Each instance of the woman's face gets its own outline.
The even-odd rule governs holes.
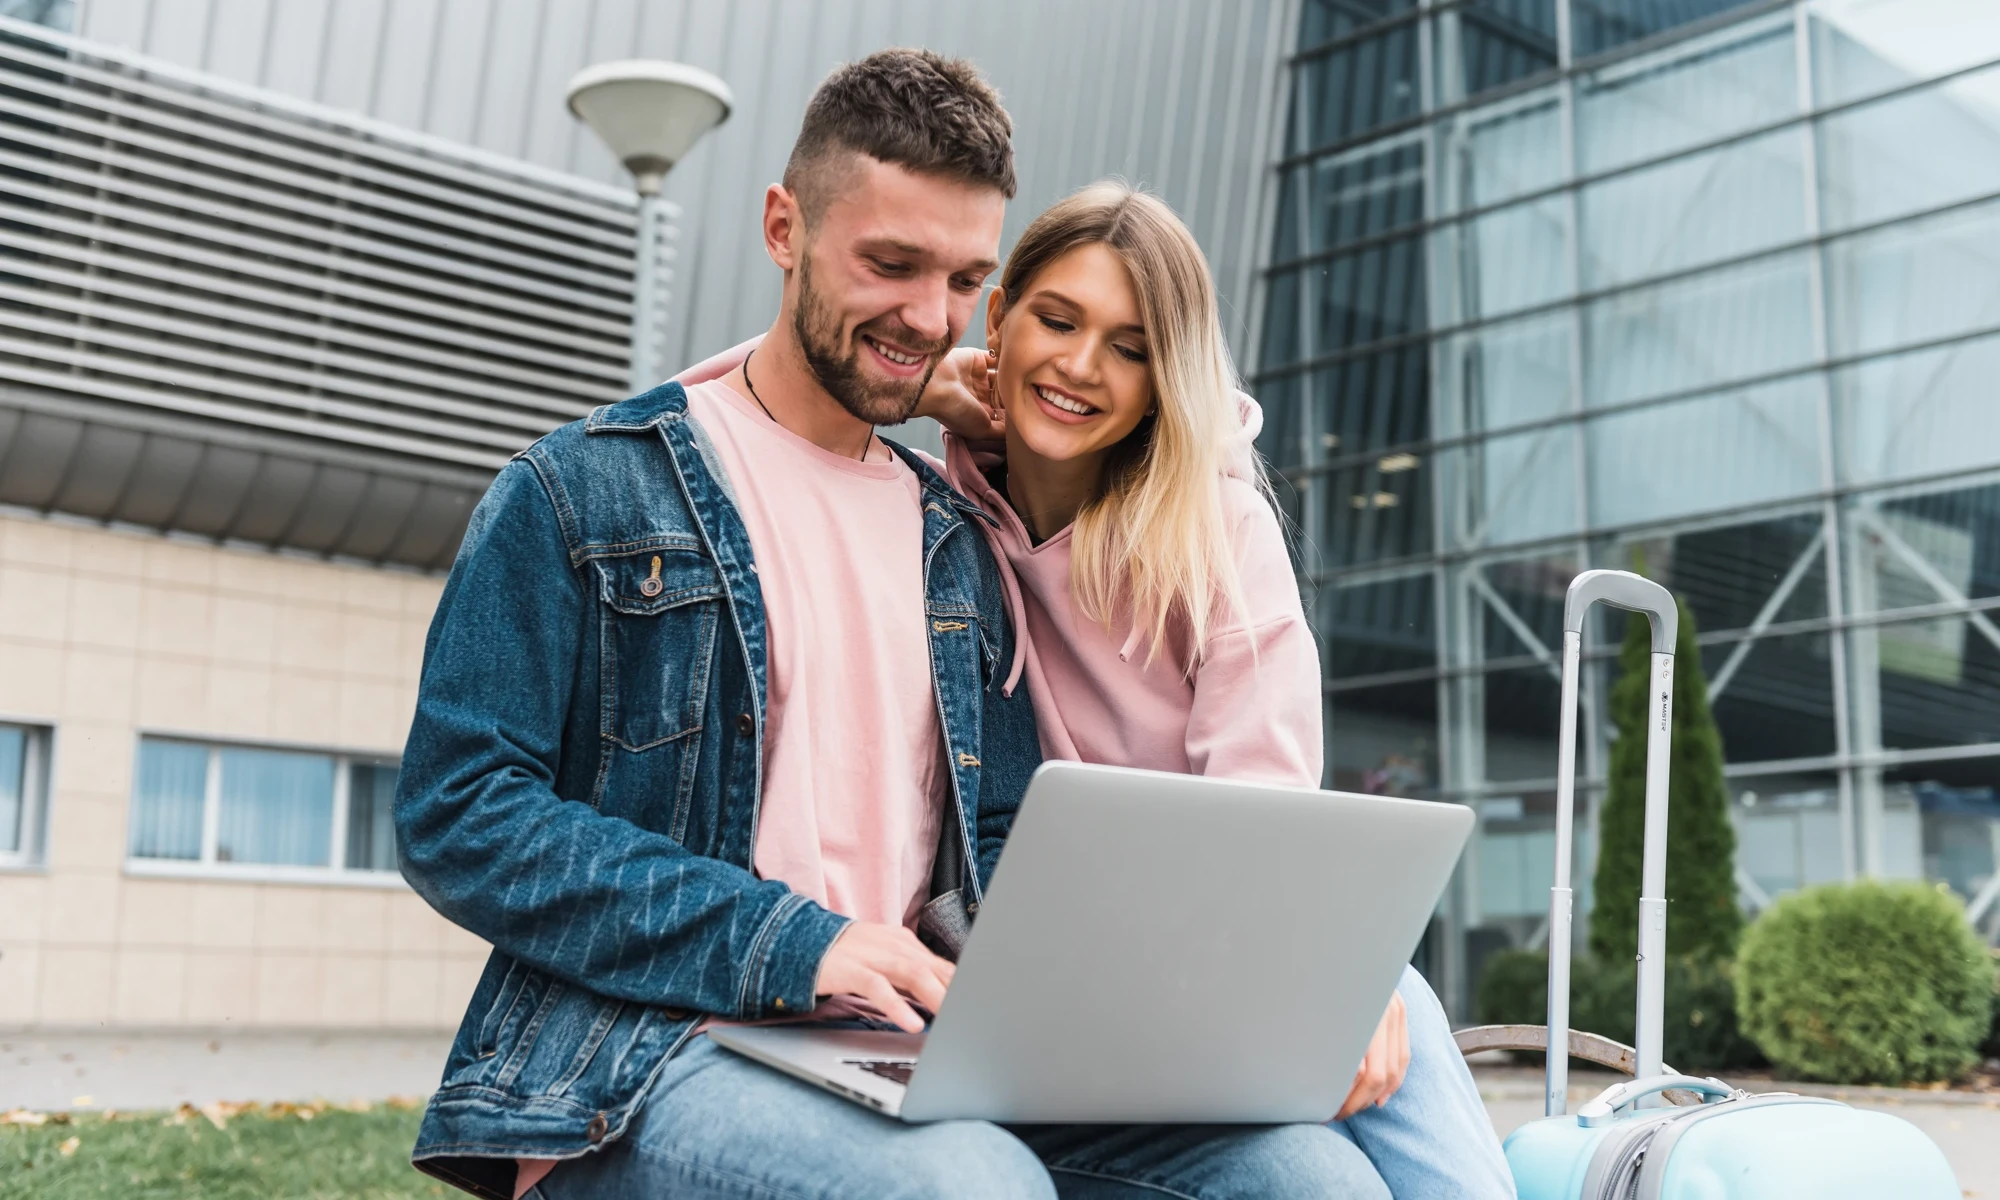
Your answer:
[[[1009,435],[1030,452],[1055,462],[1097,458],[1130,434],[1156,405],[1137,291],[1121,258],[1104,244],[1094,242],[1072,250],[1052,261],[1032,279],[1022,297],[1006,297],[996,288],[989,305],[988,346],[998,348],[997,393],[1005,409]]]

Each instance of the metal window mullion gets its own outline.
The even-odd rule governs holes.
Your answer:
[[[402,334],[409,338],[480,350],[494,355],[564,369],[604,381],[622,381],[623,346],[619,347],[619,361],[565,356],[471,333],[467,328],[408,320],[347,305],[329,304],[305,294],[297,294],[172,267],[69,242],[21,234],[0,228],[0,245],[10,245],[74,262],[80,266],[156,279],[178,288],[197,289],[318,316],[324,321],[344,321]],[[432,354],[430,348],[412,349],[419,360]],[[7,264],[11,273],[23,273],[12,263]]]
[[[221,750],[210,745],[207,749],[207,759],[204,786],[201,844],[199,861],[205,865],[214,865],[217,861],[221,788]]]
[[[334,772],[329,856],[327,865],[330,870],[341,870],[347,867],[345,851],[351,815],[350,810],[351,797],[350,760],[342,756],[333,756]]]
[[[467,390],[462,386],[450,393],[410,392],[326,372],[279,365],[265,360],[198,350],[184,343],[119,333],[103,327],[90,328],[87,337],[77,338],[74,324],[16,313],[9,318],[13,330],[47,333],[51,337],[80,340],[101,349],[111,348],[255,378],[294,383],[318,393],[332,393],[385,404],[385,412],[406,411],[418,414],[452,414],[474,424],[466,426],[440,424],[439,428],[458,429],[482,426],[518,429],[537,438],[550,429],[548,417],[537,413],[522,413],[481,401],[455,399]],[[217,379],[221,387],[204,384],[200,389],[257,400],[287,392]],[[122,372],[145,378],[205,378],[200,375],[138,361]],[[88,351],[66,348],[61,355],[18,349],[23,356],[71,362],[71,355]],[[576,420],[588,410],[581,404],[553,414]],[[307,406],[317,411],[322,407],[316,403]]]
[[[123,153],[104,143],[85,144],[7,126],[7,140],[40,145],[70,159],[98,164],[88,171],[53,159],[0,151],[0,163],[32,176],[72,181],[94,191],[101,187],[101,172],[110,168],[125,173],[118,181],[120,197],[145,200],[186,212],[332,245],[344,243],[396,262],[426,265],[443,272],[481,279],[512,291],[540,294],[559,301],[589,304],[621,316],[629,310],[629,302],[616,298],[630,291],[630,263],[623,260],[622,269],[593,273],[581,258],[537,258],[513,253],[487,243],[282,194],[221,175],[171,167],[157,159]],[[598,280],[603,292],[567,287],[557,279]],[[430,253],[422,247],[452,247],[465,252],[459,259]],[[337,217],[343,226],[368,230],[385,238],[338,231],[331,224]],[[168,188],[138,181],[137,174],[176,185]],[[301,215],[318,215],[325,224],[295,219]],[[196,193],[211,193],[226,199],[208,202]],[[473,259],[486,259],[501,266],[485,266]],[[262,208],[244,202],[260,201]]]
[[[33,122],[52,125],[90,139],[142,148],[185,162],[200,164],[232,179],[255,179],[297,190],[305,198],[349,190],[365,198],[369,208],[435,222],[440,228],[454,228],[553,254],[588,258],[608,265],[617,259],[616,249],[630,246],[629,237],[623,230],[613,238],[588,229],[558,229],[524,211],[505,212],[499,216],[523,224],[536,225],[610,247],[602,253],[528,232],[499,220],[452,210],[450,193],[405,202],[373,182],[358,177],[316,176],[282,167],[268,166],[244,155],[223,153],[193,143],[101,121],[78,117],[65,110],[27,104],[0,94],[0,113],[11,113]],[[63,138],[65,145],[75,146],[77,138]]]
[[[428,365],[457,367],[471,375],[529,384],[577,396],[594,404],[616,398],[611,387],[575,375],[567,376],[478,356],[456,353],[436,345],[369,334],[337,325],[299,319],[271,311],[205,299],[178,289],[152,287],[122,279],[98,277],[86,270],[66,270],[23,259],[8,260],[6,272],[76,288],[85,293],[118,296],[181,311],[199,313],[258,328],[291,332],[310,343],[319,339]]]
[[[481,397],[480,418],[488,421],[497,401],[568,420],[591,408],[597,397],[568,401],[550,398],[547,392],[516,390],[493,382],[400,366],[382,357],[358,355],[316,344],[263,336],[220,325],[178,319],[145,309],[123,307],[88,298],[0,283],[0,299],[74,315],[92,333],[79,341],[111,342],[103,326],[116,325],[170,335],[185,341],[148,340],[192,361],[233,362],[242,365],[227,368],[277,378],[302,374],[301,370],[273,365],[268,359],[290,359],[343,370],[362,378],[373,377],[437,389],[447,393],[469,393]],[[244,355],[206,355],[188,348],[189,342],[218,346],[237,351],[252,351],[267,358],[255,358]],[[338,382],[352,394],[373,394],[374,385],[362,391],[360,379],[338,377]],[[415,399],[421,395],[423,406],[431,406],[430,393],[415,393],[397,389],[380,389]],[[76,337],[73,330],[62,336]]]
[[[539,435],[537,425],[524,424],[518,433],[476,427],[460,422],[432,419],[391,409],[217,378],[207,372],[178,369],[143,360],[128,360],[65,345],[30,341],[0,333],[0,353],[151,382],[175,385],[191,393],[218,395],[295,410],[312,416],[341,418],[360,425],[386,428],[478,445],[509,453]]]
[[[431,438],[386,434],[370,428],[337,424],[304,416],[295,417],[240,405],[208,401],[181,391],[168,392],[129,386],[67,372],[33,369],[0,359],[0,378],[107,399],[122,400],[135,404],[257,428],[291,433],[317,440],[331,440],[496,471],[509,459],[509,453],[472,449]]]
[[[480,326],[552,346],[566,346],[586,351],[623,348],[623,329],[615,323],[590,321],[590,326],[605,329],[605,338],[593,339],[580,332],[553,331],[542,325],[486,313],[470,314],[466,305],[436,303],[403,293],[314,272],[270,265],[262,258],[199,248],[189,242],[129,229],[108,228],[99,220],[84,221],[54,216],[30,206],[17,206],[0,201],[0,214],[18,214],[23,225],[152,254],[169,261],[286,284],[305,292],[340,296],[348,300],[446,323],[472,323],[471,318]],[[288,254],[282,245],[245,235],[238,243],[250,249],[262,242],[272,254],[284,254],[284,260],[325,261],[330,267],[336,260],[312,252]],[[206,241],[222,231],[171,219],[153,223],[167,230],[191,230]],[[108,200],[76,205],[100,218],[121,216],[122,205]],[[441,283],[425,289],[449,293],[457,290]]]
[[[311,126],[289,123],[265,126],[268,138],[229,129],[228,124],[243,124],[242,110],[224,111],[221,121],[185,118],[117,97],[142,91],[120,76],[106,85],[113,90],[102,93],[44,81],[32,75],[0,68],[0,81],[8,88],[57,100],[62,107],[10,103],[9,108],[55,125],[81,129],[97,123],[86,117],[59,117],[72,109],[88,109],[150,129],[178,134],[178,139],[142,134],[147,139],[191,148],[196,144],[259,148],[279,159],[419,197],[447,208],[459,208],[505,219],[523,219],[613,246],[618,235],[601,227],[621,225],[631,210],[628,194],[608,193],[600,204],[536,204],[555,195],[528,179],[466,172],[443,156],[410,159],[405,171],[388,170],[330,155],[300,151],[299,144]],[[72,63],[36,65],[70,75],[77,73]],[[166,92],[164,98],[177,106],[185,103],[186,93]],[[329,144],[367,146],[363,139],[342,140]],[[5,60],[5,42],[0,40],[0,60]]]
[[[1816,396],[1821,486],[1828,494],[1821,507],[1821,545],[1827,576],[1827,615],[1837,628],[1845,613],[1839,503],[1831,494],[1838,481],[1830,368],[1812,372]],[[1816,94],[1808,9],[1795,7],[1792,27],[1796,94],[1798,106],[1804,233],[1815,240],[1824,232],[1815,106]],[[1828,636],[1836,754],[1845,759],[1852,756],[1854,711],[1849,680],[1845,631]],[[1807,260],[1811,334],[1814,359],[1821,364],[1833,361],[1831,314],[1827,299],[1826,244],[1816,240]],[[1837,771],[1836,785],[1844,878],[1857,879],[1856,798],[1852,766],[1844,766]]]

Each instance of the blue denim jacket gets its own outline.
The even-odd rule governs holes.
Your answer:
[[[847,920],[753,872],[765,719],[765,616],[748,536],[718,457],[672,382],[552,432],[503,468],[472,517],[428,635],[417,707],[394,809],[405,878],[443,915],[494,944],[423,1122],[413,1157],[418,1167],[479,1195],[510,1198],[516,1156],[571,1158],[622,1135],[657,1072],[706,1014],[749,1020],[809,1011],[820,959]],[[1003,693],[1013,640],[991,551],[971,520],[990,518],[899,447],[922,483],[925,596],[935,688],[961,843],[959,886],[976,907],[1040,751],[1026,690]]]

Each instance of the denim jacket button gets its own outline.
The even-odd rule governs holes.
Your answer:
[[[739,715],[736,720],[737,731],[744,736],[751,736],[755,730],[755,722],[753,716],[746,712]]]
[[[590,1142],[594,1144],[601,1143],[608,1131],[608,1122],[604,1113],[600,1112],[591,1119],[586,1128],[586,1134]]]
[[[689,1011],[683,1008],[671,1007],[665,1007],[660,1010],[662,1015],[666,1020],[676,1022],[684,1020],[689,1016]]]

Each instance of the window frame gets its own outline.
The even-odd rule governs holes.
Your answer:
[[[123,867],[126,875],[274,883],[292,883],[400,890],[410,889],[399,870],[346,866],[352,771],[356,766],[388,766],[401,769],[398,754],[344,750],[253,739],[223,739],[168,730],[141,730],[135,739],[135,767],[127,811],[136,812],[139,800],[136,757],[146,740],[196,746],[206,753],[199,857],[194,860],[135,856],[128,841]],[[222,794],[222,752],[236,749],[273,751],[317,756],[333,762],[328,863],[305,865],[223,861],[216,858]]]
[[[0,849],[0,872],[43,871],[47,862],[47,818],[53,762],[54,728],[49,723],[0,716],[0,727],[20,730],[24,735],[20,830],[17,848],[13,850]]]

